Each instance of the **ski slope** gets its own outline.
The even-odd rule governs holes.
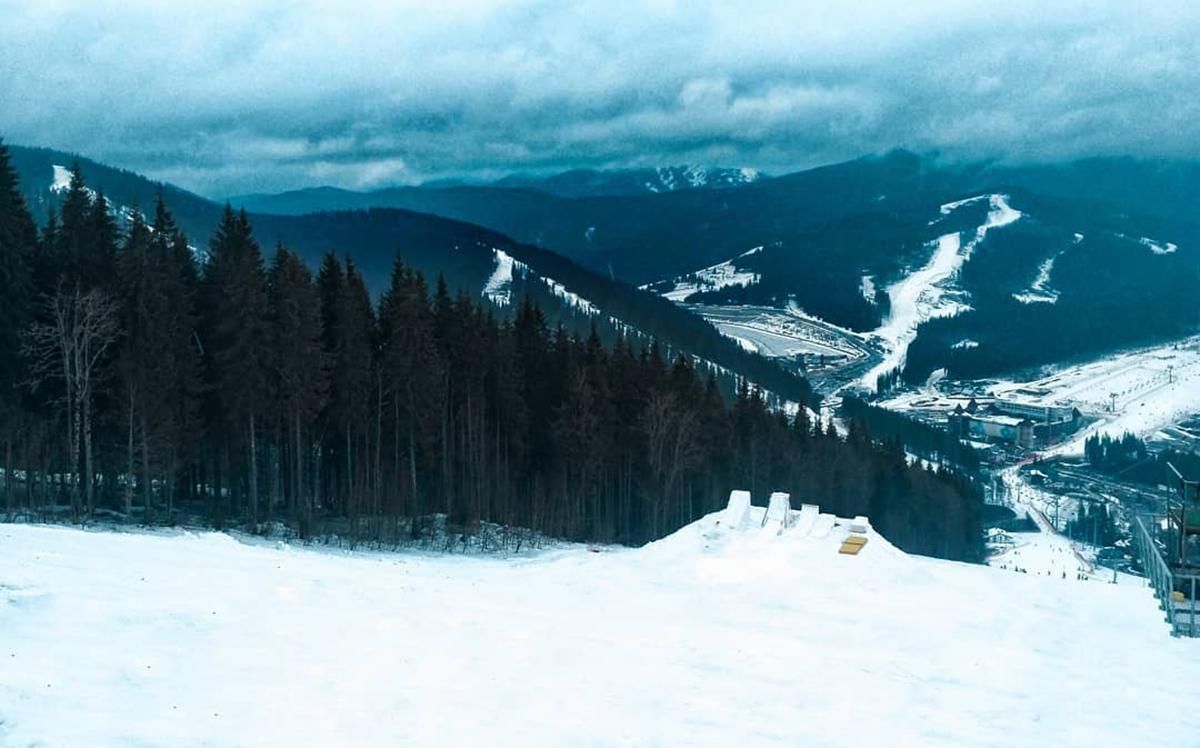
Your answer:
[[[737,260],[757,254],[764,249],[761,245],[740,254],[735,258],[687,274],[674,279],[672,288],[660,295],[672,301],[682,302],[695,293],[703,291],[713,291],[732,286],[750,286],[758,283],[760,279],[759,274],[741,269],[737,265]],[[640,287],[646,290],[659,284],[648,284]]]
[[[1200,641],[1172,639],[1147,588],[1044,577],[906,556],[868,528],[868,543],[857,557],[838,554],[848,522],[811,511],[765,516],[762,508],[716,513],[645,549],[588,551],[584,546],[514,558],[346,553],[246,544],[222,534],[126,534],[34,526],[0,525],[0,746],[114,746],[486,745],[495,746],[1080,746],[1193,745],[1200,730],[1193,697],[1200,674]]]
[[[982,243],[991,230],[1004,227],[1021,218],[1022,214],[1010,206],[1005,195],[994,194],[973,197],[941,206],[941,215],[947,215],[963,205],[986,199],[989,205],[989,212],[970,240],[963,245],[959,231],[938,237],[933,255],[926,265],[889,286],[890,312],[888,318],[871,334],[883,343],[887,351],[881,362],[864,374],[860,381],[861,386],[874,390],[879,376],[904,364],[909,346],[916,337],[919,325],[930,319],[957,315],[966,307],[950,293],[949,284],[978,245]]]
[[[1200,412],[1200,337],[1192,337],[1169,344],[1113,354],[1089,362],[1063,367],[1048,376],[1032,381],[998,383],[992,390],[997,396],[1005,396],[1015,393],[1030,402],[1051,405],[1072,405],[1098,420],[1062,443],[1044,452],[1048,455],[1082,454],[1087,437],[1102,434],[1118,437],[1127,432],[1150,439],[1159,431]],[[1021,393],[1038,393],[1032,398]]]

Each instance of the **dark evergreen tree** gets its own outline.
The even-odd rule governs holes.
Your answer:
[[[240,480],[230,480],[228,487],[230,498],[243,500],[228,508],[234,511],[247,509],[252,521],[257,522],[259,515],[259,472],[258,429],[269,395],[270,360],[265,272],[259,244],[253,236],[246,212],[236,213],[227,205],[220,227],[210,244],[208,264],[205,269],[206,325],[207,338],[205,346],[209,378],[220,418],[211,423],[214,430],[222,435],[220,464],[242,468],[238,473]],[[235,473],[221,470],[232,479]]]
[[[23,197],[5,145],[0,140],[0,363],[0,453],[0,462],[4,467],[3,495],[6,513],[11,513],[14,499],[14,488],[11,471],[14,464],[14,451],[23,419],[19,387],[26,376],[19,353],[22,333],[32,320],[35,292],[32,265],[38,242],[37,230]]]
[[[277,416],[287,437],[286,446],[289,456],[285,486],[289,516],[295,520],[309,521],[314,506],[307,446],[314,422],[325,402],[327,369],[322,348],[322,326],[319,299],[312,276],[298,256],[281,246],[276,253],[270,276],[270,326],[272,384]]]

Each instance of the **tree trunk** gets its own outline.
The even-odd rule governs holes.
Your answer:
[[[252,411],[249,416],[249,449],[250,463],[249,486],[252,524],[257,525],[258,521],[258,475],[256,429],[255,415]]]
[[[131,396],[127,411],[127,467],[124,496],[125,512],[127,519],[132,511],[132,501],[134,470],[134,412],[133,399]]]
[[[13,488],[14,473],[13,464],[13,440],[10,434],[6,440],[5,459],[5,499],[6,515],[11,518],[13,511],[13,497],[14,493]],[[28,470],[26,470],[26,483],[28,483]]]
[[[302,452],[300,415],[298,411],[293,416],[293,429],[294,473],[291,512],[293,520],[298,520],[298,514],[302,507],[307,507],[307,502],[304,501]]]
[[[383,408],[383,396],[382,377],[381,373],[377,372],[377,397],[376,420],[375,465],[374,492],[374,512],[379,515],[382,511],[382,474],[381,451],[383,418],[382,414]]]
[[[90,391],[86,391],[85,400],[83,404],[84,438],[84,472],[87,516],[91,517],[94,511],[94,497],[92,433]]]
[[[352,444],[352,437],[351,426],[348,419],[345,428],[345,454],[346,486],[347,492],[343,508],[348,516],[354,520],[353,491]]]
[[[141,416],[141,442],[142,464],[142,487],[144,514],[143,521],[148,524],[153,521],[152,494],[152,481],[150,471],[150,465],[146,418],[144,412]]]
[[[418,487],[417,470],[415,452],[415,420],[410,412],[408,448],[409,456],[411,503],[410,511],[414,518],[420,513],[420,507],[418,497]]]

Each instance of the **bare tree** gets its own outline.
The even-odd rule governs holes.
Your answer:
[[[89,515],[94,508],[94,473],[92,447],[92,401],[101,363],[105,353],[119,336],[118,309],[116,301],[98,289],[82,290],[77,286],[70,292],[60,285],[55,294],[43,301],[44,321],[36,323],[27,330],[24,341],[25,355],[31,363],[32,384],[35,388],[48,381],[57,380],[64,382],[64,390],[61,402],[66,418],[69,464],[68,468],[73,518],[78,519],[83,498]],[[75,473],[79,469],[81,445],[83,454],[82,478]],[[81,483],[86,492],[84,497],[80,495]]]
[[[647,441],[647,458],[650,474],[652,497],[652,531],[655,536],[661,534],[663,524],[679,485],[680,477],[700,464],[703,452],[699,439],[700,427],[697,413],[679,401],[672,392],[655,392],[650,395],[641,422]]]

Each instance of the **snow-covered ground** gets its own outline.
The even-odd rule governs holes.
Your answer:
[[[891,303],[889,317],[872,334],[883,343],[887,351],[881,362],[864,374],[860,381],[861,386],[874,390],[878,376],[904,364],[909,346],[916,337],[918,325],[930,319],[957,315],[965,306],[951,294],[950,283],[966,260],[992,229],[1004,227],[1018,220],[1023,214],[1009,206],[1006,195],[992,194],[958,201],[941,206],[941,215],[948,215],[960,206],[985,199],[989,201],[989,211],[984,223],[977,228],[974,235],[966,244],[962,244],[960,231],[943,235],[936,240],[936,248],[927,264],[889,286],[887,290]]]
[[[689,309],[703,317],[728,337],[738,341],[746,349],[768,357],[790,358],[802,354],[820,354],[831,358],[853,360],[863,357],[867,352],[855,333],[829,324],[805,314],[794,306],[784,309],[764,306],[744,305],[688,305]]]
[[[1051,454],[1081,454],[1086,437],[1101,433],[1118,436],[1128,431],[1146,438],[1200,410],[1200,336],[1170,344],[1111,355],[1096,361],[1064,368],[1049,376],[1033,381],[1000,383],[992,389],[999,396],[1014,394],[1033,403],[1073,405],[1088,415],[1098,418],[1097,422],[1046,453]]]
[[[1060,533],[1054,524],[1056,518],[1061,527],[1079,508],[1073,501],[1042,490],[1025,480],[1018,466],[1003,470],[1000,475],[1007,503],[1017,512],[1027,514],[1038,528],[1037,533],[1015,533],[1011,535],[1012,545],[1001,548],[988,558],[988,565],[1007,571],[1048,577],[1075,582],[1096,582],[1142,587],[1146,585],[1146,579],[1125,573],[1115,573],[1110,569],[1094,564],[1094,550],[1076,543]]]
[[[1034,281],[1028,289],[1021,293],[1013,294],[1014,298],[1022,303],[1028,304],[1033,303],[1056,303],[1059,295],[1058,291],[1051,288],[1050,283],[1051,274],[1058,255],[1054,255],[1041,263]]]
[[[505,306],[512,303],[512,285],[515,271],[522,278],[528,278],[529,268],[525,263],[515,259],[505,251],[493,248],[494,269],[482,288],[481,295],[499,306]],[[596,315],[600,313],[600,309],[586,299],[571,291],[554,279],[538,275],[537,277],[551,292],[568,306],[586,315]]]
[[[759,282],[760,276],[756,273],[737,268],[737,260],[751,256],[763,250],[763,246],[759,246],[746,251],[736,258],[704,268],[674,279],[672,289],[662,294],[666,298],[676,302],[681,302],[694,293],[701,291],[713,291],[732,286],[749,286]],[[646,289],[655,284],[641,286]]]
[[[517,261],[510,255],[502,250],[493,248],[494,270],[485,283],[481,294],[499,306],[506,306],[511,303],[511,289],[515,266],[519,269],[523,275],[527,268],[524,264]]]
[[[792,512],[788,528],[754,508],[736,530],[727,513],[717,513],[641,550],[571,548],[515,559],[423,555],[350,554],[248,545],[221,534],[117,534],[52,527],[0,525],[0,745],[79,746],[486,745],[509,746],[1043,746],[1189,745],[1200,732],[1193,685],[1200,679],[1200,641],[1172,639],[1147,587],[1080,582],[906,556],[873,532],[858,557],[836,552],[849,527],[831,517]]]
[[[551,278],[541,276],[541,281],[548,287],[551,292],[568,306],[582,313],[589,315],[597,315],[601,310],[588,300],[569,290],[561,283]]]
[[[53,175],[53,180],[49,190],[56,192],[64,192],[69,189],[71,180],[71,171],[66,167],[62,165],[52,165]]]

